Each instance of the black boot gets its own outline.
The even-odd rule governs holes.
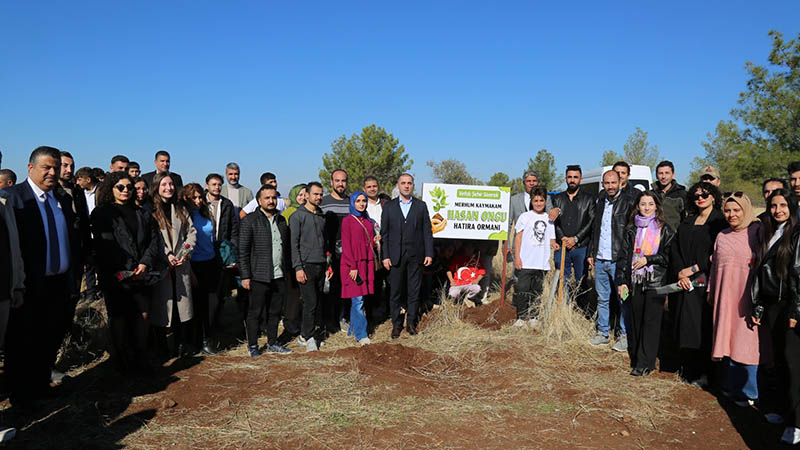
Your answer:
[[[211,355],[216,355],[219,351],[212,345],[211,341],[207,339],[203,339],[202,346],[202,351],[204,354]]]

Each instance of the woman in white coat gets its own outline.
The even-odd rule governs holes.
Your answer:
[[[191,269],[189,261],[196,242],[196,232],[189,212],[180,201],[172,179],[169,174],[157,174],[154,178],[151,190],[153,216],[158,224],[164,254],[169,263],[169,270],[159,283],[154,286],[149,317],[150,323],[158,329],[161,338],[168,327],[173,327],[178,356],[186,356],[191,354],[191,328],[189,322],[193,316],[191,292]],[[162,338],[158,344],[160,346],[167,345]]]

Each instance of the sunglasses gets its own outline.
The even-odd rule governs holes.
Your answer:
[[[130,191],[134,190],[133,189],[133,186],[130,184],[119,184],[114,186],[119,192]]]
[[[696,194],[696,200],[703,199],[707,199],[711,194],[707,192],[704,192],[700,194]]]
[[[727,192],[722,195],[727,198],[728,197],[734,196],[735,197],[740,198],[745,194],[741,191],[736,191],[738,192]]]

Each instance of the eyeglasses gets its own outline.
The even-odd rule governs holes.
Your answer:
[[[727,198],[728,197],[734,196],[735,197],[740,198],[745,194],[741,191],[736,191],[738,192],[727,192],[722,195]]]
[[[130,191],[134,190],[133,189],[133,186],[130,184],[119,184],[114,186],[119,192]]]

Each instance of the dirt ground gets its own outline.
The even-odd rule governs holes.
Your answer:
[[[630,377],[627,356],[575,342],[560,344],[544,342],[536,331],[511,329],[515,310],[496,301],[478,308],[435,310],[422,322],[420,335],[391,340],[389,323],[377,327],[372,344],[359,348],[342,331],[330,338],[318,353],[306,353],[293,346],[294,354],[250,359],[242,343],[216,356],[170,360],[153,378],[128,377],[115,371],[103,357],[72,370],[64,384],[35,410],[17,411],[4,400],[0,420],[21,430],[7,448],[293,448],[526,448],[571,449],[776,448],[783,427],[767,425],[756,408],[737,408],[729,400],[681,383],[674,373],[655,373],[645,378]]]

